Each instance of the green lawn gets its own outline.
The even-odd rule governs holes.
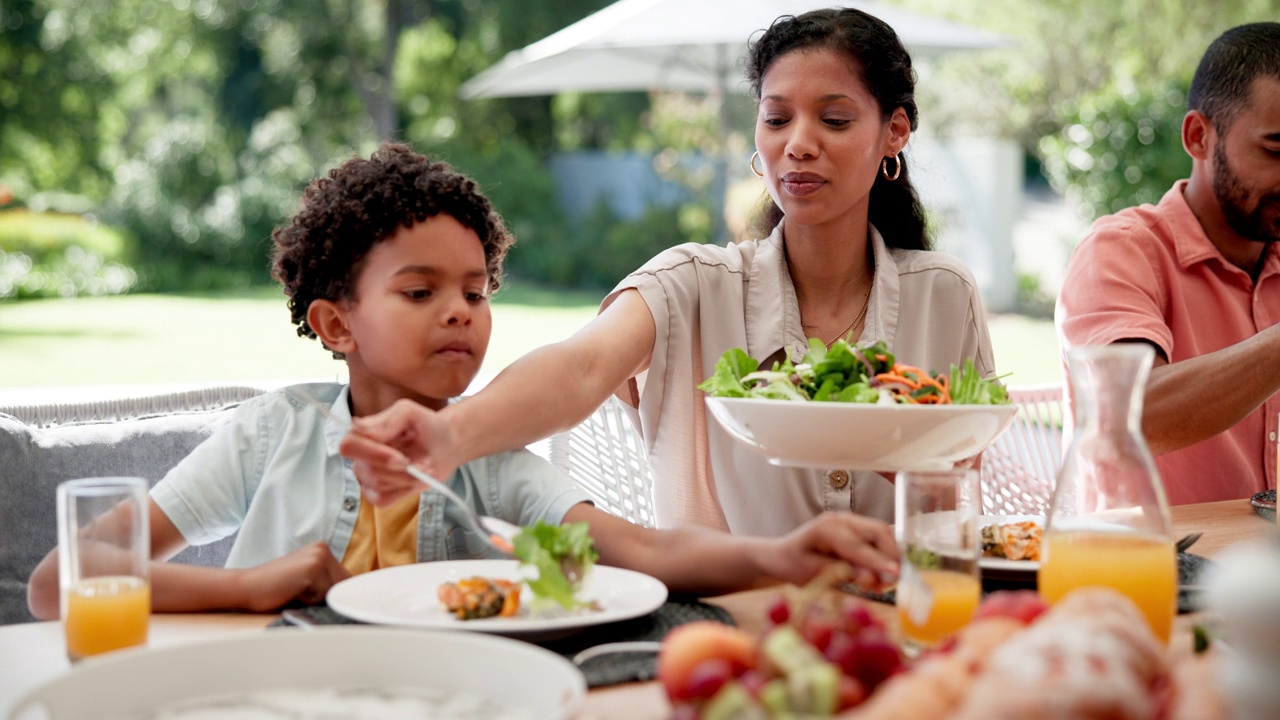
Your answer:
[[[263,290],[231,297],[142,295],[68,300],[0,302],[0,402],[5,390],[92,385],[167,385],[335,378],[341,371],[341,363],[330,358],[317,342],[296,337],[279,291]],[[531,348],[567,337],[593,316],[601,294],[530,289],[514,283],[494,300],[494,337],[482,372],[492,375]],[[1022,384],[1058,380],[1059,372],[1052,322],[1013,315],[991,317],[990,325],[998,364],[1010,384]]]

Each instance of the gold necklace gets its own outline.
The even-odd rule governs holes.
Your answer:
[[[824,342],[825,347],[829,349],[835,341],[845,336],[866,317],[869,307],[869,302],[874,283],[874,268],[871,274],[871,280],[860,311],[854,319],[848,326],[829,341]]]

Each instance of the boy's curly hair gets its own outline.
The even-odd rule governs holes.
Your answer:
[[[476,183],[441,161],[433,161],[403,144],[384,142],[369,159],[353,158],[311,183],[304,193],[301,210],[287,224],[274,229],[272,274],[283,286],[299,337],[318,337],[305,318],[310,304],[318,298],[333,301],[354,299],[355,282],[366,256],[375,245],[399,231],[443,212],[477,234],[485,251],[489,292],[500,288],[504,258],[515,240]]]

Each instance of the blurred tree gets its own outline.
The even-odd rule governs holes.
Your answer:
[[[891,0],[895,4],[999,32],[1015,40],[1013,47],[978,53],[958,53],[921,64],[920,93],[923,125],[938,136],[995,135],[1019,139],[1028,152],[1039,158],[1054,186],[1077,200],[1084,216],[1093,216],[1156,198],[1190,167],[1180,144],[1180,125],[1190,78],[1207,45],[1226,29],[1243,23],[1280,17],[1280,0],[1235,0],[1219,3],[1187,3],[1176,0],[1040,0]],[[1168,104],[1176,96],[1179,107]]]

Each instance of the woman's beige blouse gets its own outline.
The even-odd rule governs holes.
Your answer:
[[[835,468],[824,470],[774,467],[761,455],[730,438],[714,419],[708,422],[703,393],[695,386],[710,375],[718,359],[728,348],[739,347],[767,366],[786,351],[797,357],[807,348],[795,290],[788,273],[780,226],[766,239],[725,246],[686,244],[666,250],[623,280],[603,302],[604,308],[625,289],[637,288],[654,317],[656,334],[650,366],[619,394],[631,398],[653,471],[656,518],[660,527],[703,525],[744,534],[773,536],[784,534],[823,511],[848,510],[892,522],[894,511],[892,484],[874,472]],[[937,370],[971,357],[984,377],[994,374],[994,361],[978,288],[970,272],[956,258],[945,253],[888,249],[874,227],[871,231],[876,270],[867,321],[858,343],[884,340],[902,362]]]

